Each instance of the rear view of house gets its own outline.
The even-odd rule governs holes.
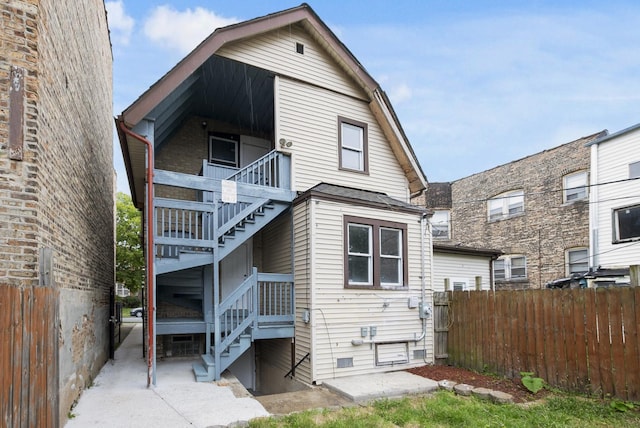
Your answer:
[[[331,378],[411,367],[433,360],[429,317],[431,244],[423,209],[410,204],[410,197],[423,191],[428,183],[384,92],[307,4],[217,30],[116,118],[134,204],[144,212],[148,269],[148,334],[149,382],[154,382],[157,358],[202,354],[202,362],[193,366],[196,380],[217,380],[226,368],[233,372],[247,387],[267,393],[297,388],[295,380],[309,384]]]

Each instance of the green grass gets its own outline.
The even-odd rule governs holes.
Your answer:
[[[250,422],[249,426],[255,428],[286,427],[310,427],[314,426],[335,428],[348,427],[529,427],[606,427],[640,426],[640,412],[636,410],[621,412],[612,409],[608,402],[567,395],[556,395],[549,397],[543,402],[525,406],[509,404],[495,404],[472,397],[460,397],[449,392],[441,391],[427,397],[415,397],[398,400],[381,400],[367,406],[357,406],[334,410],[307,411],[286,416],[256,419]]]

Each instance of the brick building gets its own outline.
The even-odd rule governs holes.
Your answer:
[[[56,426],[64,424],[72,404],[108,358],[108,321],[110,314],[109,298],[114,281],[114,178],[112,154],[112,58],[104,4],[102,0],[92,0],[70,3],[51,0],[14,0],[0,4],[0,327],[2,379],[0,383],[0,421],[8,426]]]
[[[431,183],[434,189],[426,193],[422,201],[416,201],[434,210],[433,224],[434,243],[441,242],[481,248],[496,248],[504,254],[494,262],[493,273],[496,289],[542,288],[549,281],[568,276],[574,272],[582,272],[588,270],[589,222],[588,190],[590,157],[589,149],[584,145],[604,134],[597,133],[521,159],[448,183]]]

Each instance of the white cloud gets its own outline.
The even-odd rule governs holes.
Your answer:
[[[391,88],[390,97],[394,104],[399,104],[412,98],[413,93],[410,87],[406,83],[401,83]]]
[[[122,0],[110,1],[105,3],[105,7],[107,11],[108,22],[113,42],[119,44],[126,45],[129,43],[129,39],[132,33],[135,22],[133,18],[126,14]]]
[[[198,6],[193,10],[189,8],[183,11],[179,11],[167,5],[156,7],[152,12],[150,16],[144,23],[144,33],[149,39],[163,47],[185,54],[189,52],[201,42],[217,28],[229,25],[239,21],[235,18],[226,18],[216,15],[214,12]]]

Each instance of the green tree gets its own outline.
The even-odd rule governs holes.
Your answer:
[[[141,231],[141,212],[135,208],[129,195],[118,191],[116,203],[116,281],[123,284],[133,293],[137,293],[141,288],[144,282],[144,255],[142,246]]]

